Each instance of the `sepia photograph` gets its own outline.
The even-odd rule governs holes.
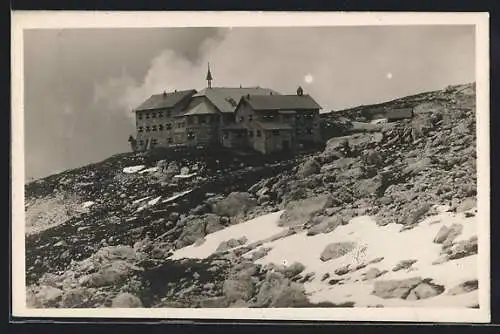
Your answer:
[[[14,12],[12,30],[13,107],[12,112],[12,210],[13,314],[26,317],[193,318],[228,319],[488,322],[490,318],[489,239],[489,114],[488,15],[483,13],[168,13]]]

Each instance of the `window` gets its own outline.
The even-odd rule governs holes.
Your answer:
[[[157,131],[157,126],[156,125],[152,125],[152,131]]]
[[[143,132],[143,127],[141,126],[139,127],[138,128],[138,132]]]
[[[163,131],[164,128],[162,124],[161,123],[158,127],[159,131]]]
[[[223,137],[224,139],[228,139],[229,137],[228,131],[223,131]]]
[[[151,116],[152,118],[156,118],[156,114],[154,111]]]
[[[152,144],[157,144],[157,139],[152,139],[151,143],[152,141]]]
[[[250,130],[248,132],[248,136],[251,138],[253,138],[254,133],[252,132],[254,131]]]
[[[253,119],[253,115],[249,115],[248,118],[248,119],[250,123]]]
[[[257,135],[256,133],[257,137],[261,137],[261,130],[257,130]]]
[[[195,135],[193,131],[189,131],[187,134],[187,139],[189,140],[193,140],[195,137]]]
[[[169,144],[173,143],[173,142],[172,138],[168,138],[167,141]]]
[[[205,124],[206,122],[206,117],[203,115],[202,115],[198,116],[199,125],[200,124]]]
[[[313,118],[313,114],[312,113],[308,113],[304,115],[304,118],[308,119],[312,119]]]
[[[150,127],[148,126],[146,126],[146,132],[150,132]]]
[[[307,128],[306,131],[307,134],[310,135],[312,134],[312,129],[311,128]]]
[[[166,129],[169,130],[171,130],[172,127],[171,123],[167,123],[166,125]]]
[[[143,119],[143,117],[142,113],[138,113],[137,116],[138,119],[141,120]]]
[[[166,116],[169,117],[171,117],[171,111],[169,110],[166,111]]]
[[[139,143],[139,145],[142,145],[140,146],[144,145],[144,141],[142,140],[140,140]]]
[[[151,118],[150,117],[150,114],[148,113],[145,114],[147,119]]]
[[[244,122],[244,116],[240,116],[239,118],[239,122]]]
[[[272,130],[272,134],[275,136],[279,136],[279,130]]]

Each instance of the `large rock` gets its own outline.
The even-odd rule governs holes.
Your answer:
[[[459,284],[448,290],[448,294],[451,295],[456,295],[468,293],[470,292],[478,289],[478,280],[469,280]]]
[[[263,282],[256,297],[255,307],[307,307],[309,304],[302,285],[291,281],[283,276],[285,275],[272,271],[267,273],[266,277]]]
[[[314,158],[310,158],[310,159],[303,163],[299,168],[296,174],[296,176],[300,178],[304,178],[314,174],[316,174],[320,172],[321,166],[319,162]]]
[[[449,227],[445,226],[441,227],[434,239],[433,242],[439,244],[451,244],[455,238],[456,238],[462,233],[463,227],[461,224],[454,224]]]
[[[285,207],[285,212],[281,216],[278,224],[281,226],[288,226],[303,225],[311,218],[315,215],[321,212],[326,208],[330,206],[332,200],[330,196],[322,195],[320,196],[310,197],[305,199],[294,201],[289,202]]]
[[[356,181],[354,188],[354,192],[357,196],[362,197],[379,196],[379,191],[383,185],[383,178],[380,174],[374,177],[369,179],[364,179]]]
[[[234,302],[238,300],[242,300],[247,301],[252,297],[255,288],[250,276],[241,276],[237,279],[228,279],[224,281],[223,286],[223,293],[226,298],[226,300],[230,303]]]
[[[461,212],[468,211],[476,207],[477,205],[477,199],[474,197],[471,197],[467,198],[463,201],[460,204],[456,209],[457,212]]]
[[[220,201],[215,204],[212,209],[214,213],[220,216],[226,216],[233,217],[242,214],[244,214],[257,205],[256,201],[249,193],[243,192],[232,192],[227,197]]]
[[[352,242],[339,242],[335,243],[332,243],[326,246],[320,256],[321,261],[325,262],[334,259],[341,257],[349,253],[356,247],[356,243]]]
[[[443,293],[445,289],[443,286],[439,285],[433,284],[430,282],[423,282],[418,285],[412,289],[406,298],[408,300],[417,300],[430,298],[439,295]]]
[[[324,217],[322,221],[318,224],[313,226],[308,229],[307,234],[309,236],[313,236],[322,233],[329,233],[333,231],[339,226],[343,225],[345,223],[344,219],[340,216],[333,216],[327,217],[329,216],[325,217]]]
[[[243,245],[247,242],[247,238],[245,237],[244,237],[237,239],[233,238],[226,241],[222,241],[219,245],[216,250],[216,252],[224,252],[230,249],[235,248],[239,246]]]
[[[112,301],[112,307],[115,308],[141,308],[144,306],[143,305],[140,299],[136,296],[132,294],[128,293],[119,293]]]
[[[375,281],[373,290],[372,294],[378,297],[385,299],[392,299],[396,298],[405,299],[409,294],[411,290],[417,286],[423,281],[421,277],[414,277],[400,280],[381,280]]]
[[[285,268],[281,271],[284,275],[287,278],[291,278],[297,275],[303,271],[305,270],[305,266],[302,264],[298,262],[295,262]]]
[[[445,253],[450,261],[451,260],[459,259],[465,257],[477,254],[478,251],[477,238],[475,235],[467,240],[463,240],[454,244],[450,247],[445,249]]]
[[[63,296],[63,291],[60,289],[48,286],[40,286],[35,296],[38,303],[39,303],[40,307],[49,308],[57,307]]]
[[[87,288],[79,287],[80,288],[75,288],[65,292],[62,298],[61,306],[64,308],[79,308],[86,307],[86,305],[92,298],[96,290],[91,288]]]

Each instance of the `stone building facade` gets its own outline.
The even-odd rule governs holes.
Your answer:
[[[212,75],[209,68],[207,75],[208,87],[200,91],[190,90],[153,95],[135,110],[136,120],[136,149],[142,151],[157,147],[194,147],[201,148],[221,146],[232,149],[249,149],[265,154],[281,151],[292,151],[304,144],[321,142],[319,106],[311,96],[303,94],[302,88],[298,88],[295,95],[283,95],[271,89],[258,87],[211,87]]]

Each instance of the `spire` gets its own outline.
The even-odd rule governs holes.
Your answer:
[[[208,69],[207,73],[206,78],[208,84],[208,88],[211,88],[212,87],[211,83],[213,79],[212,76],[210,69],[210,65],[208,62]]]

